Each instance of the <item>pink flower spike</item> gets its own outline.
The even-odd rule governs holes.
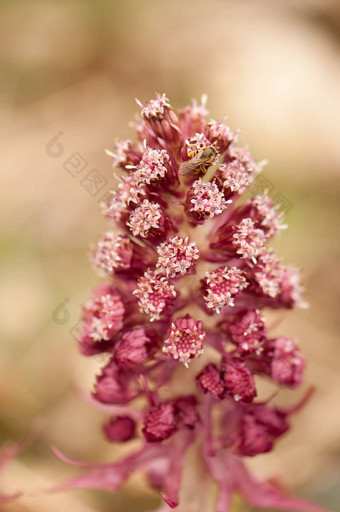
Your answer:
[[[164,343],[163,352],[176,360],[178,360],[183,363],[187,369],[191,359],[199,357],[203,352],[203,341],[206,335],[202,327],[202,322],[194,320],[193,318],[187,315],[185,317],[179,318],[172,324],[167,338]]]
[[[160,317],[173,302],[177,294],[173,285],[170,284],[166,277],[162,276],[160,272],[156,270],[157,271],[148,270],[144,274],[138,281],[137,289],[132,292],[138,300],[138,305],[141,312],[150,315],[150,322],[160,319]]]
[[[156,266],[169,277],[175,277],[178,273],[183,275],[192,267],[194,266],[199,257],[199,251],[195,242],[189,242],[189,236],[184,239],[177,236],[173,236],[161,244],[157,247],[157,252],[159,255]]]
[[[242,196],[261,170],[264,162],[257,162],[247,149],[237,146],[238,131],[231,132],[225,118],[209,121],[205,96],[176,113],[165,94],[156,94],[155,99],[139,104],[142,113],[134,124],[137,140],[117,140],[109,154],[122,173],[115,190],[111,190],[101,204],[102,211],[112,225],[100,238],[91,255],[93,266],[108,277],[108,283],[98,287],[83,308],[83,327],[79,337],[80,351],[87,356],[101,354],[105,361],[95,380],[91,403],[108,415],[104,430],[106,441],[142,443],[143,449],[120,461],[106,464],[77,463],[61,456],[68,463],[90,467],[90,471],[53,490],[89,487],[115,491],[137,467],[147,472],[149,485],[161,492],[166,506],[188,511],[199,509],[229,512],[234,494],[239,492],[253,505],[287,507],[309,511],[321,509],[289,498],[253,480],[245,470],[241,459],[269,452],[290,427],[288,418],[302,407],[307,398],[295,406],[282,409],[275,407],[276,393],[264,402],[254,400],[264,378],[276,387],[283,386],[293,389],[300,385],[304,370],[304,359],[294,342],[289,338],[270,335],[263,313],[264,308],[274,310],[304,306],[299,274],[295,268],[284,266],[268,243],[283,226],[281,213],[265,191],[249,199]],[[183,503],[179,504],[179,494],[186,451],[197,435],[199,441],[193,446],[187,461],[189,466],[204,457],[194,478],[186,479],[183,494]],[[210,502],[213,478],[220,489],[217,504]]]
[[[220,313],[221,309],[225,306],[233,307],[235,296],[237,295],[248,286],[248,284],[241,270],[236,267],[226,267],[218,267],[214,272],[206,272],[206,277],[203,281],[203,289],[205,293],[203,297],[207,307],[215,309],[216,313]]]

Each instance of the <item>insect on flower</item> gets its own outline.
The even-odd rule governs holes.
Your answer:
[[[197,174],[201,172],[205,174],[209,166],[213,164],[218,153],[216,148],[214,145],[210,145],[199,150],[190,160],[182,162],[180,166],[179,173],[181,175],[187,175],[191,173]]]

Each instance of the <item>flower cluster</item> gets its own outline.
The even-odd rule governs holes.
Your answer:
[[[156,98],[143,105],[140,101],[141,115],[136,127],[138,143],[118,140],[111,153],[115,165],[124,171],[117,188],[100,207],[111,225],[91,252],[91,260],[95,268],[110,279],[109,284],[100,285],[83,309],[83,329],[78,343],[84,355],[107,354],[107,361],[95,381],[93,396],[97,404],[111,413],[103,429],[110,442],[125,442],[140,437],[141,447],[137,452],[117,462],[91,465],[91,470],[60,488],[91,487],[113,491],[137,468],[145,469],[151,485],[161,490],[164,501],[172,508],[178,505],[182,471],[187,450],[200,436],[199,448],[206,472],[206,481],[215,480],[220,490],[216,511],[227,512],[234,492],[240,492],[252,505],[307,510],[321,510],[310,504],[288,498],[278,490],[259,483],[247,472],[242,458],[267,452],[288,429],[290,416],[298,408],[280,409],[258,396],[256,379],[260,378],[272,380],[279,387],[295,388],[300,384],[304,367],[304,360],[295,342],[283,336],[270,338],[263,308],[289,309],[303,304],[298,273],[295,268],[284,266],[268,243],[284,227],[281,214],[266,193],[239,201],[263,166],[246,149],[237,146],[237,133],[230,130],[224,118],[217,121],[207,119],[206,98],[200,103],[195,101],[176,114],[165,95],[157,94]],[[182,176],[178,172],[182,162],[198,158],[202,149],[213,145],[216,159]],[[203,481],[196,483],[197,492],[206,485]]]

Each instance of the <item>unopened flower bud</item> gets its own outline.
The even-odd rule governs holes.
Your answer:
[[[125,442],[131,440],[135,435],[135,423],[133,419],[127,416],[119,416],[115,418],[112,418],[105,424],[103,428],[106,436],[109,441],[114,442]]]

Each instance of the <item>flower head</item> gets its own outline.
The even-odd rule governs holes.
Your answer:
[[[288,386],[292,388],[296,387],[301,383],[302,375],[304,368],[304,359],[295,344],[291,339],[285,337],[281,337],[274,340],[273,345],[273,354],[271,364],[271,377],[279,384]]]
[[[107,438],[111,442],[126,442],[135,437],[135,429],[136,425],[134,420],[128,416],[119,416],[111,419],[104,425],[103,429]]]
[[[178,428],[175,413],[175,407],[173,401],[168,401],[159,404],[151,408],[147,413],[144,419],[144,426],[142,431],[148,442],[157,442],[165,440],[175,433]]]
[[[222,330],[226,331],[237,348],[236,350],[242,355],[248,355],[254,353],[260,354],[263,349],[264,340],[266,339],[267,333],[265,319],[259,310],[242,310],[231,318],[221,322],[220,327]]]
[[[226,361],[222,364],[224,387],[227,393],[236,401],[250,402],[256,397],[255,383],[251,372],[242,360],[232,359]]]
[[[247,410],[239,418],[238,430],[233,449],[239,454],[246,456],[253,456],[270,451],[273,447],[275,441],[288,430],[289,426],[286,414],[278,409],[262,406]]]
[[[156,265],[156,267],[163,271],[168,276],[173,277],[177,274],[184,274],[192,267],[193,267],[199,258],[199,251],[195,242],[189,242],[189,236],[184,239],[177,236],[173,236],[168,241],[164,242],[157,247],[157,252],[159,256]]]
[[[84,321],[80,339],[79,339],[81,348],[84,354],[91,355],[102,350],[101,345],[103,345],[104,350],[116,334],[120,331],[124,324],[124,319],[125,309],[123,299],[117,290],[107,285],[102,285],[94,292],[93,297],[86,302],[83,308],[83,319]]]
[[[161,96],[158,92],[155,100],[147,101],[145,105],[138,101],[139,106],[140,104],[142,116],[147,119],[154,118],[158,118],[162,119],[164,116],[167,110],[172,110],[169,100],[166,96],[164,92]]]
[[[196,439],[195,447],[204,459],[204,477],[195,492],[200,493],[206,482],[216,481],[220,491],[216,510],[227,512],[234,492],[239,492],[253,505],[318,511],[316,507],[287,497],[282,493],[254,480],[241,459],[269,451],[289,427],[288,419],[293,410],[280,409],[258,397],[254,377],[271,379],[276,386],[294,388],[300,384],[304,367],[304,360],[295,342],[283,336],[270,339],[262,308],[290,308],[303,304],[301,284],[297,270],[283,265],[267,242],[283,228],[282,215],[266,193],[237,203],[262,167],[246,149],[237,147],[237,131],[230,131],[225,119],[208,121],[205,95],[176,114],[165,94],[157,94],[155,99],[142,103],[138,101],[140,116],[135,126],[138,142],[117,140],[111,155],[114,165],[126,172],[102,204],[102,211],[113,226],[100,237],[91,254],[92,264],[110,279],[110,283],[99,287],[83,308],[83,326],[79,341],[84,355],[107,354],[106,363],[95,379],[93,398],[111,414],[103,429],[110,442],[127,442],[138,437],[141,442],[140,449],[117,462],[95,466],[89,471],[58,489],[90,486],[114,492],[137,467],[146,470],[151,485],[162,492],[163,499],[171,508],[178,505],[186,452]],[[181,164],[193,159],[192,171],[179,174]],[[219,160],[219,166],[197,179],[196,166],[206,171]],[[214,147],[212,161],[203,153],[209,145]]]
[[[229,202],[225,200],[224,195],[219,190],[217,186],[214,182],[203,183],[201,177],[192,184],[187,193],[186,202],[185,206],[188,217],[193,219],[201,223],[206,219],[211,218],[222,213],[226,209]]]
[[[196,321],[187,315],[186,317],[177,319],[171,326],[168,337],[164,343],[163,352],[171,356],[172,358],[181,362],[187,367],[190,359],[198,357],[203,353],[203,341],[206,335],[202,328],[202,322]]]
[[[113,276],[116,271],[122,270],[126,270],[130,269],[133,252],[133,248],[129,238],[126,234],[117,234],[111,231],[103,234],[100,239],[97,245],[94,249],[91,255],[91,260],[94,266],[102,271],[109,276]]]
[[[203,282],[203,288],[206,293],[203,297],[208,308],[215,308],[216,313],[220,313],[221,308],[225,306],[234,306],[234,299],[240,292],[248,286],[248,284],[241,270],[236,267],[226,267],[218,267],[214,272],[206,272],[206,277]]]
[[[197,377],[197,383],[200,389],[205,393],[209,393],[216,397],[222,399],[225,395],[225,388],[221,370],[217,368],[215,364],[208,364],[203,370]]]
[[[194,136],[189,139],[185,140],[186,146],[186,154],[188,158],[191,158],[195,156],[199,151],[200,150],[211,145],[211,141],[208,140],[204,134],[205,133],[196,133]]]
[[[154,351],[157,345],[157,335],[155,331],[145,329],[145,327],[139,327],[135,329],[127,331],[115,344],[114,349],[114,357],[118,366],[123,369],[132,368],[147,361]]]
[[[159,271],[154,271],[150,270],[145,272],[143,276],[139,278],[137,288],[133,293],[138,299],[138,305],[141,312],[150,315],[150,321],[161,318],[160,316],[174,300],[176,296],[176,292],[174,286],[170,284],[167,278],[161,275]]]
[[[155,99],[149,101],[148,100],[144,106],[138,99],[137,102],[141,109],[142,122],[141,122],[137,131],[141,138],[146,139],[148,143],[159,145],[160,140],[168,143],[172,145],[178,141],[180,136],[180,130],[178,124],[178,119],[171,106],[168,99],[165,94],[157,94]]]
[[[141,152],[140,148],[129,140],[116,139],[113,151],[109,150],[106,150],[106,153],[113,158],[112,167],[120,167],[124,168],[129,165],[133,165],[139,162],[141,157]]]
[[[226,118],[225,116],[220,120],[210,120],[207,125],[207,129],[206,133],[209,140],[217,146],[218,150],[222,153],[226,151],[232,143],[236,143],[238,132],[231,132],[230,128],[226,125]]]

